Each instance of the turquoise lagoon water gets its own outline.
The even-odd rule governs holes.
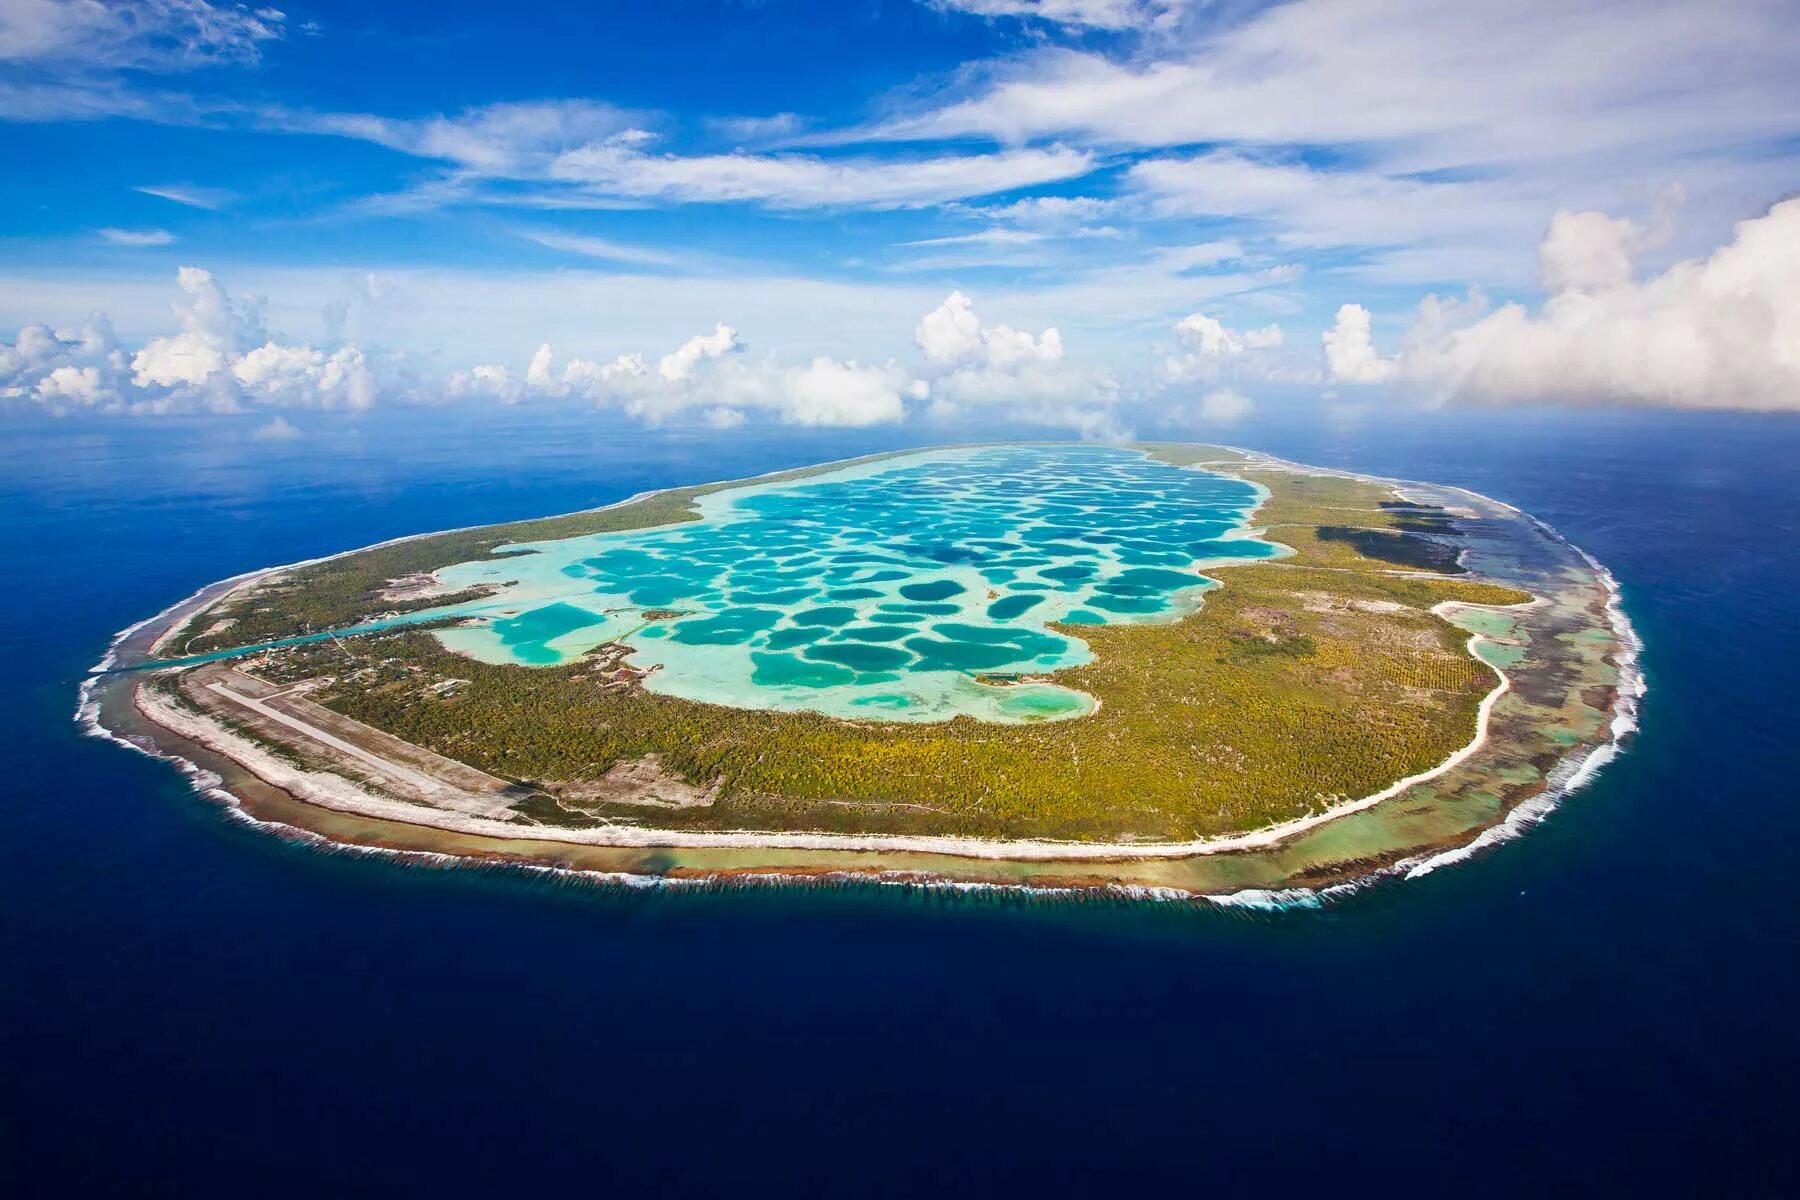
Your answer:
[[[1078,691],[1043,682],[1006,683],[1007,676],[1045,673],[1091,661],[1087,644],[1047,626],[1171,620],[1192,610],[1212,582],[1194,570],[1200,562],[1271,557],[1280,547],[1244,535],[1261,489],[1239,480],[1151,461],[1138,452],[1090,446],[1045,445],[924,452],[779,484],[747,485],[701,498],[697,523],[512,546],[501,557],[444,568],[437,576],[448,589],[500,585],[498,598],[447,610],[479,617],[478,623],[435,631],[444,646],[485,661],[537,666],[565,663],[608,641],[629,645],[653,692],[762,710],[812,710],[843,717],[940,721],[962,713],[998,722],[1049,719],[1085,714],[1093,701]]]

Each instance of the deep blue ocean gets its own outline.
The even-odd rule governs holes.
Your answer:
[[[890,889],[622,892],[493,870],[420,868],[293,847],[230,820],[166,766],[81,734],[71,718],[77,684],[116,630],[223,576],[427,529],[564,512],[661,485],[727,478],[947,437],[941,432],[690,434],[625,430],[586,413],[517,411],[304,419],[300,441],[256,441],[253,419],[12,422],[0,428],[0,718],[7,735],[0,753],[0,1190],[14,1196],[490,1193],[546,1186],[672,1194],[1164,1193],[1777,1194],[1800,1192],[1792,1129],[1800,1096],[1800,797],[1794,685],[1800,674],[1800,420],[1742,415],[1523,411],[1272,418],[1206,436],[1321,464],[1471,486],[1547,519],[1615,571],[1645,645],[1649,689],[1637,744],[1530,835],[1465,865],[1309,912],[968,897]]]

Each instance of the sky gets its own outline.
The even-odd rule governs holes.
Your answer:
[[[293,1],[278,8],[193,0],[0,0],[0,420],[15,414],[263,413],[277,437],[293,412],[455,404],[587,404],[647,424],[860,426],[984,417],[1119,439],[1174,424],[1227,427],[1276,395],[1390,405],[1612,404],[1785,410],[1800,407],[1800,13],[1793,0],[1286,0],[662,0],[659,4]]]

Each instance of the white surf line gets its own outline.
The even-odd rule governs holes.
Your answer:
[[[1607,743],[1566,755],[1548,774],[1544,791],[1511,809],[1501,822],[1482,831],[1466,845],[1395,865],[1407,880],[1418,879],[1441,868],[1466,862],[1486,848],[1516,839],[1556,810],[1566,796],[1582,788],[1624,751],[1624,740],[1637,730],[1642,697],[1648,693],[1647,681],[1638,663],[1643,644],[1624,611],[1621,590],[1612,574],[1588,553],[1562,539],[1596,570],[1607,590],[1607,614],[1619,643],[1617,697]]]

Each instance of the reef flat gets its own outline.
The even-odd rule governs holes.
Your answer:
[[[1208,894],[1320,887],[1433,862],[1540,811],[1628,727],[1637,687],[1630,634],[1603,572],[1548,528],[1505,506],[1455,489],[1364,479],[1217,447],[1017,445],[921,452],[657,494],[589,513],[422,537],[219,584],[126,634],[89,688],[88,713],[108,730],[206,770],[244,814],[340,842],[662,878],[874,876],[880,879]]]

